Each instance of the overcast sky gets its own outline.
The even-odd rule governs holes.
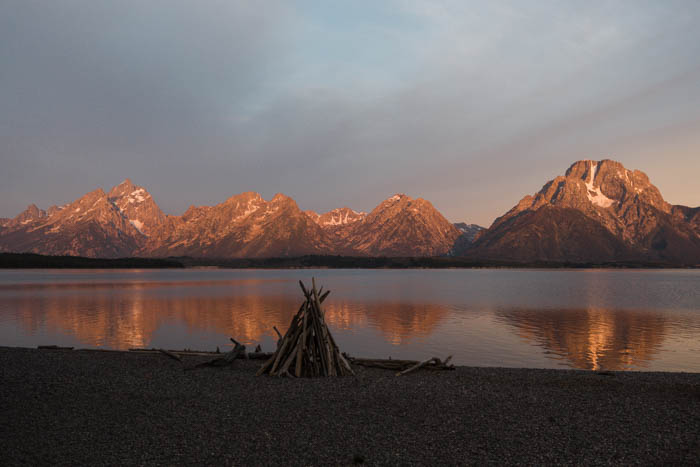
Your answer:
[[[280,191],[294,198],[302,208],[323,211],[346,205],[357,210],[368,210],[397,191],[430,200],[448,219],[486,225],[579,159],[617,159],[630,169],[643,169],[671,203],[700,206],[700,1],[419,1],[300,1],[112,0],[0,0],[0,216],[13,217],[31,202],[43,208],[70,201],[99,186],[107,189],[128,177],[149,190],[167,214],[180,214],[190,205],[214,204],[243,191],[259,191],[267,200]]]

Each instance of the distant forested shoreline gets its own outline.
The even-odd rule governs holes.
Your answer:
[[[417,268],[434,269],[459,268],[619,268],[689,268],[693,266],[663,263],[608,262],[600,263],[550,262],[516,262],[479,260],[462,257],[364,257],[312,255],[296,257],[260,258],[194,258],[190,257],[144,258],[135,257],[114,259],[40,255],[31,253],[0,253],[0,268],[66,269],[71,268],[97,269],[120,268],[148,269],[159,268],[192,268],[209,267],[239,269],[286,269],[309,268],[350,269],[413,269]]]
[[[308,255],[299,257],[261,258],[194,258],[186,257],[168,258],[181,262],[186,267],[215,267],[244,269],[248,268],[271,269],[309,268],[364,269],[402,269],[423,268],[428,269],[469,268],[655,268],[676,268],[689,266],[660,263],[611,262],[599,263],[549,262],[517,262],[485,260],[462,257],[441,256],[437,257],[365,257]]]
[[[27,269],[121,269],[142,269],[165,268],[184,268],[183,262],[168,259],[140,258],[121,258],[113,259],[91,258],[71,256],[54,256],[29,253],[0,253],[0,268],[8,269],[12,268]]]

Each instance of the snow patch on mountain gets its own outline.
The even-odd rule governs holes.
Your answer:
[[[329,220],[326,220],[320,223],[320,225],[327,226],[335,226],[346,225],[350,223],[356,222],[366,215],[365,213],[359,213],[353,210],[347,210],[343,211],[331,211],[331,215]],[[356,217],[350,218],[351,211]]]
[[[146,198],[144,197],[145,191],[143,188],[138,188],[140,189],[135,190],[129,194],[128,198],[128,202],[132,204],[136,202],[141,202],[145,201]]]
[[[259,210],[260,206],[255,202],[258,200],[249,200],[245,205],[245,209],[242,214],[239,215],[232,219],[234,222],[243,219],[247,217],[251,214]],[[236,206],[237,208],[241,205],[238,202]]]
[[[142,229],[143,229],[144,223],[138,220],[132,220],[130,219],[129,221],[133,227],[134,226],[140,233],[145,235],[145,234]]]
[[[594,181],[598,171],[599,163],[595,163],[591,160],[590,177],[590,181],[585,183],[587,190],[587,196],[589,200],[594,204],[601,207],[606,208],[610,207],[614,202],[613,200],[604,195],[601,191],[599,187],[594,187]]]

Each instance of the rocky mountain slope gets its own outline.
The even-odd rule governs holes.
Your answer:
[[[9,230],[17,230],[28,224],[46,217],[47,213],[43,210],[41,210],[34,204],[30,204],[25,210],[14,218],[6,219],[2,223],[3,227]]]
[[[427,201],[420,198],[413,199],[403,194],[397,194],[380,203],[371,213],[357,212],[345,207],[331,211],[321,215],[311,211],[305,213],[327,232],[335,251],[342,251],[346,254],[360,256],[437,256],[447,254],[460,232],[451,224]]]
[[[165,221],[166,217],[148,192],[142,187],[136,186],[128,178],[120,184],[112,188],[108,194],[108,200],[116,206],[135,228],[145,235],[148,235]]]
[[[215,206],[190,207],[182,216],[165,216],[146,189],[138,186],[127,179],[106,193],[99,188],[70,204],[43,211],[33,205],[15,218],[5,221],[0,232],[0,251],[74,255],[93,257],[144,256],[149,257],[184,256],[211,258],[254,258],[310,255],[394,256],[446,255],[461,232],[451,224],[427,201],[398,195],[389,198],[368,214],[344,207],[320,214],[310,211],[301,211],[294,200],[280,193],[268,202],[254,192],[238,194]]]
[[[699,209],[669,205],[643,172],[629,170],[613,160],[591,161],[577,161],[562,175],[549,182],[534,196],[526,196],[514,207],[499,219],[472,244],[462,250],[460,254],[487,259],[526,261],[563,261],[586,262],[617,261],[654,261],[678,264],[700,264],[700,250]]]
[[[447,254],[460,234],[457,228],[443,217],[441,213],[429,202],[421,198],[413,199],[403,194],[397,194],[382,202],[362,220],[348,225],[343,235],[344,240],[357,254],[369,256],[437,256]]]
[[[460,236],[464,237],[465,241],[471,243],[476,240],[480,233],[485,230],[485,228],[476,224],[456,223],[453,225],[460,231]]]
[[[454,225],[460,233],[459,237],[455,241],[449,254],[453,256],[457,253],[462,252],[469,248],[482,233],[486,230],[485,228],[475,224],[455,223]]]
[[[262,257],[295,256],[310,254],[331,254],[333,250],[328,234],[313,220],[299,209],[295,201],[279,193],[271,201],[266,201],[258,193],[248,192],[234,196],[215,206],[191,207],[181,216],[168,216],[165,222],[149,238],[145,247],[139,253],[143,255],[153,256],[234,257]]]
[[[70,255],[94,257],[111,257],[128,256],[139,249],[145,237],[116,206],[102,189],[97,189],[65,206],[51,208],[45,212],[32,205],[9,223],[0,234],[0,251],[27,252],[56,255]]]
[[[367,213],[355,211],[347,207],[343,207],[332,210],[323,214],[319,214],[313,211],[304,211],[306,215],[310,217],[315,222],[325,231],[337,236],[344,238],[350,229],[348,227],[362,221],[367,217]]]
[[[526,262],[544,261],[577,263],[622,261],[676,264],[700,264],[700,209],[668,204],[643,172],[629,170],[612,160],[578,161],[532,196],[527,196],[485,230],[473,224],[451,224],[426,200],[398,194],[383,201],[368,214],[344,207],[321,214],[301,210],[294,200],[280,193],[268,201],[255,192],[242,193],[214,206],[190,207],[182,216],[166,216],[146,189],[126,180],[106,193],[98,188],[68,205],[50,207],[45,212],[33,204],[13,219],[3,219],[0,223],[0,251],[96,257],[142,256],[147,257],[187,256],[202,258],[257,258],[311,255],[384,256],[464,256],[471,259]]]

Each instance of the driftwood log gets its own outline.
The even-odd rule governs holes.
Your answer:
[[[169,357],[181,363],[182,363],[182,360],[180,356],[168,350],[162,348],[157,350],[160,350],[158,351]]]
[[[391,370],[395,371],[397,376],[405,375],[419,369],[423,369],[435,371],[452,370],[456,368],[449,363],[453,356],[448,357],[443,361],[436,357],[423,361],[408,360],[378,359],[355,358],[345,355],[347,361],[354,365]]]
[[[221,356],[221,352],[205,351],[179,350],[168,350],[157,348],[148,349],[146,348],[131,348],[128,352],[146,354],[163,353],[167,355],[171,354],[176,357],[191,356],[205,356],[210,357],[217,356]],[[244,358],[254,360],[266,360],[274,353],[270,352],[255,351],[257,352],[246,353]],[[83,351],[96,351],[123,352],[119,350],[99,349],[77,349]]]
[[[147,354],[152,353],[163,353],[164,350],[173,354],[175,354],[181,357],[184,356],[214,356],[220,353],[212,351],[207,351],[184,349],[177,350],[171,349],[167,350],[159,348],[130,348],[127,352],[138,353],[143,353]],[[107,349],[77,349],[80,350],[111,351]],[[118,350],[113,350],[120,353],[124,351]]]
[[[233,338],[229,338],[234,344],[234,349],[226,353],[222,356],[209,361],[198,364],[188,369],[196,369],[206,367],[223,367],[231,365],[237,358],[246,358],[245,345],[241,344]]]
[[[310,290],[300,281],[299,283],[305,299],[297,313],[292,319],[286,333],[282,335],[277,328],[273,327],[279,337],[277,349],[259,370],[256,375],[268,374],[272,376],[287,376],[302,377],[354,375],[352,368],[340,351],[330,331],[325,322],[325,316],[321,305],[331,291],[317,290],[314,278],[312,279],[312,286]]]

